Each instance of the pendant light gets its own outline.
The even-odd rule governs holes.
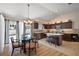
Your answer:
[[[24,21],[26,24],[32,24],[32,22],[30,18],[29,17],[29,10],[30,4],[27,4],[28,8],[28,20]]]

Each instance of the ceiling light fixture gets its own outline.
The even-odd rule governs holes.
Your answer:
[[[28,8],[28,20],[24,21],[26,24],[32,24],[32,22],[30,18],[29,17],[29,10],[30,4],[27,4]]]

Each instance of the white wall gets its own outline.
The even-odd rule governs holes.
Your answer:
[[[3,18],[2,14],[0,14],[0,55],[3,51],[4,47],[4,45],[5,33],[5,28],[4,17]]]

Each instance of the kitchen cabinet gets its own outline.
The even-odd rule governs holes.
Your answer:
[[[48,43],[49,41],[54,44],[58,46],[62,45],[62,35],[64,34],[58,33],[46,33],[47,35],[47,39]]]
[[[72,27],[72,21],[70,21],[62,23],[62,29],[71,29]]]
[[[68,41],[75,41],[79,42],[79,38],[78,34],[64,34],[63,36],[63,40]]]
[[[52,24],[43,24],[44,28],[47,29],[72,29],[72,21],[69,20],[68,22],[63,22]]]
[[[72,41],[71,38],[71,34],[64,34],[63,36],[63,40],[68,41]]]
[[[52,24],[52,29],[55,29],[56,27],[56,25],[54,24]]]
[[[38,29],[38,24],[39,26],[38,22],[35,22],[34,25],[34,29]]]
[[[45,30],[46,29],[51,29],[52,28],[52,24],[43,24]]]
[[[35,34],[34,32],[34,37],[37,37],[39,39],[46,38],[46,34],[45,33],[37,32]]]

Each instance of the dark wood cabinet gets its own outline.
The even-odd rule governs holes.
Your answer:
[[[45,24],[43,24],[45,30],[46,28],[47,30],[47,25]]]
[[[63,40],[68,41],[72,41],[71,38],[71,34],[64,34],[63,36]]]
[[[38,29],[38,25],[39,25],[36,21],[34,24],[34,29]]]
[[[72,27],[72,21],[70,21],[62,23],[62,29],[71,29]]]
[[[46,29],[51,29],[52,28],[52,24],[43,24],[45,30]]]
[[[63,36],[63,40],[68,41],[75,41],[79,42],[79,38],[78,34],[64,34]]]
[[[71,29],[72,27],[72,21],[67,21],[69,22],[63,22],[52,24],[43,24],[44,28],[47,29],[58,29],[56,28],[65,29]]]
[[[45,38],[46,38],[46,34],[44,33],[34,33],[34,36],[40,39]]]
[[[47,38],[47,42],[52,43],[58,46],[62,45],[62,35],[49,35],[51,36],[47,36],[46,40]]]
[[[55,29],[56,27],[56,25],[54,24],[52,24],[52,29]]]

